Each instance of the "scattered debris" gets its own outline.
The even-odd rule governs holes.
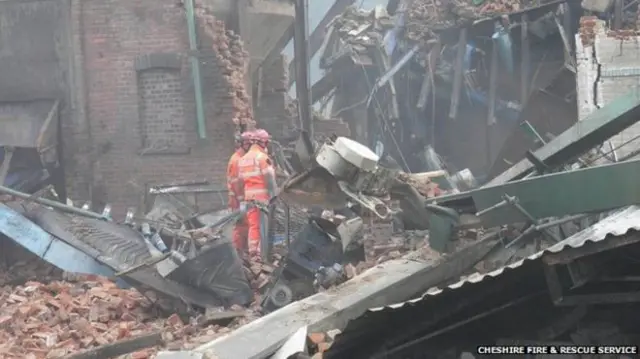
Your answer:
[[[134,289],[120,289],[113,282],[106,278],[88,275],[76,277],[74,281],[53,281],[47,284],[33,281],[14,287],[5,286],[0,293],[0,356],[4,358],[59,358],[72,353],[114,343],[124,339],[151,335],[155,338],[152,333],[160,332],[166,348],[170,350],[183,349],[191,349],[230,331],[244,322],[227,315],[227,326],[212,324],[212,320],[205,320],[198,318],[182,318],[176,314],[161,318],[153,304],[153,293],[142,294]],[[142,359],[150,357],[159,348],[148,348],[137,352],[133,357]],[[219,323],[224,319],[220,317],[213,321]]]

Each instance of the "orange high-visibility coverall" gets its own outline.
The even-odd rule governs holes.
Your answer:
[[[246,154],[240,160],[238,165],[239,171],[239,175],[244,186],[244,197],[245,201],[251,201],[260,202],[267,204],[270,199],[274,194],[275,190],[275,172],[272,164],[266,152],[259,145],[254,144]],[[267,240],[267,216],[258,208],[254,206],[249,206],[246,217],[248,226],[248,236],[249,254],[253,256],[260,255],[260,248],[261,240]]]
[[[229,196],[228,201],[228,206],[231,211],[235,211],[239,209],[241,203],[244,199],[243,186],[239,174],[238,161],[245,155],[245,151],[242,148],[238,148],[233,154],[229,160],[227,168],[227,187]],[[246,250],[247,245],[246,241],[248,229],[244,218],[235,223],[232,232],[232,241],[235,248],[241,250]]]

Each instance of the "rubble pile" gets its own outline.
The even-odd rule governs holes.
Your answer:
[[[270,281],[270,277],[279,265],[282,258],[282,254],[274,253],[273,256],[273,261],[270,263],[262,263],[252,262],[246,257],[243,261],[245,274],[250,283],[252,288],[256,291],[256,296],[259,296],[266,288]]]
[[[400,173],[398,176],[399,179],[410,185],[418,191],[422,195],[428,198],[439,196],[442,194],[442,190],[440,189],[438,184],[426,176],[421,176],[411,175],[404,173]]]
[[[255,128],[255,122],[253,118],[252,107],[251,101],[246,86],[246,81],[245,77],[247,70],[249,54],[243,47],[241,37],[226,28],[224,22],[216,19],[213,10],[209,8],[201,1],[196,4],[196,15],[201,21],[203,25],[203,29],[213,41],[213,49],[215,53],[215,60],[218,66],[222,71],[225,82],[224,87],[228,92],[228,97],[233,101],[233,121],[236,126],[244,125],[249,129]]]
[[[349,44],[356,53],[364,52],[368,47],[377,46],[382,43],[384,35],[386,32],[394,27],[394,20],[384,10],[380,11],[375,10],[371,11],[366,11],[353,7],[349,7],[343,14],[334,20],[334,25],[342,40]]]
[[[406,23],[407,33],[407,38],[414,41],[424,41],[435,36],[432,31],[469,24],[475,20],[519,11],[524,8],[520,0],[414,0],[408,8]]]
[[[475,20],[520,11],[525,7],[520,0],[414,0],[407,8],[406,16],[404,20],[405,26],[405,38],[417,42],[424,42],[435,36],[434,31],[470,24]],[[381,42],[386,32],[394,27],[396,21],[385,11],[379,8],[369,11],[364,11],[351,6],[341,16],[336,19],[334,24],[341,35],[341,39],[351,45],[358,52],[367,46],[371,46]]]
[[[159,319],[150,300],[135,290],[120,289],[109,279],[96,276],[78,276],[76,281],[54,281],[47,284],[33,281],[14,287],[4,287],[0,293],[0,358],[58,358],[68,354],[118,341],[123,339],[160,331],[167,350],[191,349],[230,331],[242,322],[235,320],[230,328],[217,325],[209,325],[200,318],[193,318],[188,322],[184,322],[176,313],[166,318]],[[130,355],[130,357],[140,359],[149,357],[159,348],[149,348]]]
[[[6,239],[0,236],[0,286],[12,285],[22,283],[31,280],[38,280],[44,282],[54,280],[59,280],[63,278],[63,272],[59,269],[42,260],[34,254],[28,251],[14,242]]]
[[[411,42],[423,43],[435,37],[435,32],[448,28],[469,25],[475,20],[518,11],[524,8],[520,0],[414,0],[407,8],[408,10],[404,19],[404,33],[403,37]],[[388,31],[395,27],[396,20],[380,7],[370,11],[365,11],[351,6],[340,16],[335,19],[333,23],[341,38],[355,53],[362,54],[371,47],[381,45]]]
[[[319,359],[323,357],[324,352],[328,350],[331,346],[338,335],[341,334],[341,331],[337,329],[333,329],[326,332],[317,332],[309,333],[307,342],[309,343],[308,348],[310,353],[313,353],[312,359]]]

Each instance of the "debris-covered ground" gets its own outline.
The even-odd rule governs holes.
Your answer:
[[[181,317],[177,314],[162,312],[153,303],[156,298],[153,292],[140,293],[137,289],[120,289],[112,279],[91,275],[79,275],[63,273],[7,239],[1,239],[2,251],[5,257],[0,266],[0,358],[59,358],[69,354],[134,337],[159,332],[165,344],[126,355],[122,358],[148,358],[160,350],[192,349],[230,332],[240,326],[257,319],[260,315],[258,305],[260,298],[256,293],[256,303],[249,308],[229,308],[243,314],[226,321],[210,322],[206,313],[191,318]],[[368,269],[388,260],[400,258],[409,251],[425,248],[426,232],[406,232],[394,234],[390,223],[373,224],[369,222],[365,238],[366,260],[356,265],[348,265],[345,269],[346,275],[350,279]],[[260,293],[268,283],[270,275],[282,260],[286,250],[282,248],[276,248],[273,263],[258,265],[245,265],[245,272],[256,292]]]
[[[245,313],[224,326],[207,322],[205,315],[191,318],[181,318],[176,314],[162,313],[153,305],[154,293],[142,294],[135,289],[120,289],[111,279],[90,275],[75,275],[64,273],[6,240],[2,240],[4,254],[10,253],[20,259],[16,261],[4,260],[0,269],[0,358],[57,358],[86,349],[157,331],[161,332],[167,350],[190,349],[210,341],[255,318],[254,311],[238,308]],[[156,347],[129,354],[130,358],[148,358],[161,347]]]

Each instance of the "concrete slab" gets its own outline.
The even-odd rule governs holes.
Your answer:
[[[294,333],[302,327],[307,326],[311,332],[345,327],[348,321],[357,317],[370,308],[401,302],[423,293],[428,289],[446,280],[459,277],[463,272],[474,265],[496,245],[496,240],[486,240],[477,243],[439,262],[402,259],[390,261],[370,269],[351,280],[329,291],[317,294],[283,308],[238,329],[226,336],[219,338],[196,349],[196,352],[206,353],[218,359],[234,359],[238,358],[255,359],[265,358],[272,354]]]
[[[290,3],[263,0],[259,1],[248,7],[243,15],[242,28],[242,34],[245,45],[251,59],[251,69],[257,68],[269,54],[283,36],[289,29],[294,20],[294,5]]]
[[[234,0],[203,0],[203,2],[208,8],[213,10],[214,14],[220,18],[224,19],[226,18],[235,11],[235,7],[233,1]]]
[[[162,351],[156,355],[155,359],[205,359],[204,353],[199,353],[187,351]]]

